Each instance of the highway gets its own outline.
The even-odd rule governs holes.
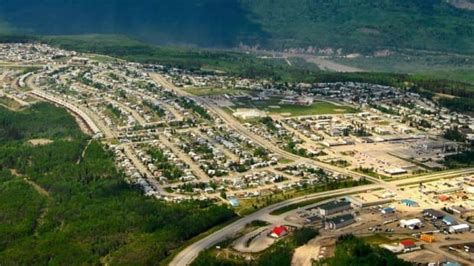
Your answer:
[[[234,235],[244,228],[247,223],[256,220],[262,220],[271,222],[276,220],[269,215],[273,210],[293,204],[309,200],[328,197],[335,197],[362,192],[369,190],[385,188],[380,184],[373,184],[336,190],[317,193],[301,197],[295,198],[268,206],[240,219],[216,232],[192,244],[180,252],[172,261],[169,265],[176,266],[189,265],[198,256],[200,252]],[[466,170],[452,171],[445,173],[439,173],[416,178],[415,183],[419,179],[423,178],[428,180],[457,176],[467,173],[474,173],[474,169],[468,169]],[[397,181],[397,185],[401,186],[413,183],[414,179],[409,178]]]
[[[170,266],[178,266],[189,265],[198,256],[200,252],[234,235],[244,228],[249,222],[256,220],[268,220],[269,213],[274,210],[282,207],[308,200],[328,197],[331,196],[340,196],[352,193],[361,192],[374,189],[381,188],[381,186],[376,184],[368,185],[345,189],[336,190],[317,193],[312,195],[295,198],[263,208],[251,214],[246,216],[202,239],[192,244],[183,250],[171,261]]]
[[[465,168],[467,169],[455,170],[445,171],[437,173],[426,175],[417,176],[398,180],[396,180],[389,183],[393,184],[397,186],[403,186],[409,184],[420,182],[427,182],[434,181],[438,179],[442,179],[447,178],[459,176],[466,175],[474,174],[474,168]]]
[[[259,136],[251,132],[231,115],[227,113],[214,103],[206,98],[193,95],[177,87],[161,75],[153,73],[149,75],[155,82],[164,87],[174,91],[177,95],[190,98],[204,106],[224,121],[230,127],[259,145],[280,156],[286,158],[296,161],[300,161],[309,164],[314,165],[326,170],[338,173],[358,179],[364,178],[374,183],[382,184],[386,189],[397,190],[396,186],[394,186],[382,180],[366,175],[317,161],[299,156],[283,150]]]
[[[162,76],[157,74],[150,74],[151,78],[160,85],[166,88],[173,90],[177,95],[190,98],[203,105],[220,118],[230,127],[268,150],[285,158],[317,166],[323,169],[339,173],[356,178],[365,178],[373,182],[373,184],[351,188],[323,192],[292,199],[263,208],[249,215],[244,217],[214,233],[192,244],[178,254],[169,265],[176,266],[189,265],[198,256],[200,252],[234,235],[244,228],[246,224],[254,220],[265,220],[271,222],[276,220],[268,214],[273,210],[296,203],[308,200],[332,196],[340,196],[375,189],[384,189],[396,192],[403,196],[403,192],[399,190],[402,186],[420,182],[452,177],[474,173],[474,168],[437,173],[398,180],[393,182],[389,182],[369,176],[358,173],[292,154],[279,148],[275,145],[253,133],[211,101],[203,97],[199,97],[186,92],[177,87]]]

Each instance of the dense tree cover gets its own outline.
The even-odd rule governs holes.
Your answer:
[[[474,98],[453,98],[451,99],[447,98],[443,98],[439,100],[440,104],[451,110],[461,112],[474,112]]]
[[[230,0],[223,1],[213,0],[124,0],[102,1],[92,0],[72,1],[53,0],[3,0],[0,9],[0,25],[7,25],[18,31],[49,35],[64,35],[97,33],[106,34],[124,34],[150,42],[162,44],[181,44],[194,46],[235,48],[241,44],[273,49],[315,46],[319,48],[333,47],[343,48],[347,51],[371,51],[388,47],[408,48],[413,49],[452,51],[466,53],[474,53],[474,14],[470,11],[459,9],[447,4],[445,0],[387,0],[383,1],[361,0]]]
[[[249,0],[241,0],[252,12],[252,18],[260,23],[263,30],[271,34],[269,43],[272,47],[281,48],[300,46],[333,47],[341,47],[351,51],[371,51],[385,47],[409,48],[429,50],[460,51],[474,51],[474,14],[470,11],[457,9],[449,5],[443,0],[388,0],[382,1],[360,0],[261,0],[257,1]]]
[[[76,123],[73,117],[64,112],[59,111],[59,108],[53,107],[50,105],[44,103],[40,103],[32,106],[32,107],[22,112],[6,112],[3,108],[0,112],[0,142],[4,142],[14,140],[34,138],[53,138],[64,137],[79,138],[82,134],[77,129]],[[44,123],[47,118],[48,123]]]
[[[342,266],[349,266],[353,265],[362,266],[408,266],[412,265],[411,263],[401,260],[394,254],[388,250],[377,247],[373,247],[367,244],[362,240],[357,238],[352,235],[346,235],[339,238],[336,244],[336,250],[334,256],[330,258],[324,259],[315,265]]]
[[[29,185],[22,180],[16,178],[11,174],[9,170],[3,169],[0,172],[0,209],[2,214],[0,216],[0,251],[8,247],[12,240],[22,238],[34,233],[34,230],[37,217],[41,214],[41,209],[45,202],[45,198],[35,192],[34,188]]]
[[[256,23],[248,19],[246,10],[240,5],[239,0],[218,1],[214,0],[166,0],[120,0],[106,1],[88,0],[74,1],[52,0],[3,0],[0,9],[0,23],[4,22],[16,30],[22,32],[31,32],[36,34],[55,35],[88,34],[92,33],[111,34],[125,34],[151,42],[163,44],[180,44],[193,46],[197,45],[209,47],[233,47],[238,46],[240,42],[251,43],[266,36]]]
[[[140,190],[125,183],[122,174],[116,171],[111,153],[105,151],[100,143],[93,141],[89,144],[87,138],[81,134],[78,127],[73,125],[73,120],[65,111],[46,104],[41,104],[19,113],[0,109],[1,121],[10,121],[2,125],[8,125],[14,129],[21,128],[23,134],[1,134],[0,141],[0,260],[6,265],[83,264],[96,264],[109,262],[113,264],[156,264],[168,256],[171,251],[198,234],[233,217],[234,213],[226,207],[215,205],[209,202],[196,202],[192,201],[175,204],[164,203],[144,196]],[[55,142],[46,145],[34,146],[28,143],[28,138],[49,138]],[[46,132],[34,127],[43,125],[48,125]],[[80,160],[82,152],[87,145],[84,157]],[[39,121],[31,121],[30,116],[34,116]]]
[[[452,168],[467,167],[472,167],[474,164],[474,151],[465,151],[458,154],[447,156],[445,159],[445,163],[448,167]]]
[[[458,130],[460,129],[456,128],[452,128],[447,130],[446,130],[443,135],[443,137],[449,140],[461,142],[463,142],[465,141],[465,137],[463,133]]]
[[[285,62],[281,61],[259,59],[252,55],[235,52],[208,50],[200,50],[177,48],[166,48],[153,46],[122,37],[114,36],[82,36],[78,37],[50,37],[40,39],[47,42],[64,48],[86,52],[93,52],[115,56],[129,60],[144,63],[155,63],[195,70],[204,69],[215,69],[227,72],[234,75],[252,78],[267,78],[283,82],[363,82],[402,87],[410,87],[414,90],[448,94],[463,97],[474,97],[474,86],[471,84],[436,78],[426,77],[422,75],[416,75],[381,73],[375,72],[347,73],[325,72],[317,71],[314,66],[302,65],[288,66]]]
[[[293,232],[294,236],[294,241],[297,246],[300,246],[305,244],[310,240],[314,238],[318,235],[318,231],[313,228],[309,227],[305,227],[305,228],[298,229]]]

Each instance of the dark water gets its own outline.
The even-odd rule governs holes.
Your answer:
[[[251,44],[259,43],[266,35],[258,25],[249,21],[247,11],[243,9],[237,0],[0,0],[0,21],[5,21],[19,30],[31,33],[54,35],[100,33],[130,35],[146,41],[163,44],[187,44],[210,47],[232,47],[240,43]]]

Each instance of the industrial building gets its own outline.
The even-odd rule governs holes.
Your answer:
[[[342,215],[331,218],[326,220],[325,225],[325,229],[333,230],[342,228],[351,224],[355,223],[355,219],[353,215],[351,214],[344,214],[346,215]]]
[[[412,230],[420,228],[422,224],[421,220],[417,219],[412,219],[408,220],[400,220],[400,227],[407,228],[408,228]]]
[[[450,233],[457,233],[468,232],[470,230],[470,226],[466,224],[457,224],[459,225],[454,225],[449,227],[449,229],[448,229]]]
[[[432,209],[426,209],[424,210],[423,211],[423,216],[431,218],[433,220],[442,220],[445,215],[440,211]]]
[[[351,203],[347,201],[341,201],[343,200],[339,201],[332,201],[318,206],[318,211],[321,216],[328,216],[333,214],[351,209]]]

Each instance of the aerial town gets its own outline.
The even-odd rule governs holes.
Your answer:
[[[219,73],[200,73],[157,65],[138,64],[100,55],[67,51],[41,44],[0,44],[0,105],[17,111],[43,100],[65,109],[74,116],[84,132],[104,144],[114,155],[116,167],[123,172],[127,182],[141,189],[145,195],[164,201],[208,200],[230,206],[242,217],[232,229],[220,231],[184,249],[190,256],[179,256],[170,265],[186,265],[204,249],[211,249],[216,253],[252,260],[253,256],[281,240],[298,228],[310,227],[319,229],[319,237],[296,250],[293,259],[295,265],[304,265],[333,255],[337,237],[349,233],[362,237],[408,261],[425,265],[474,265],[474,169],[453,167],[446,158],[469,149],[474,141],[474,117],[450,111],[416,92],[382,85],[351,82],[281,84],[270,81],[239,78]],[[463,134],[465,141],[447,138],[446,131]],[[229,238],[233,240],[225,246],[217,244]],[[260,226],[247,226],[257,222]]]

